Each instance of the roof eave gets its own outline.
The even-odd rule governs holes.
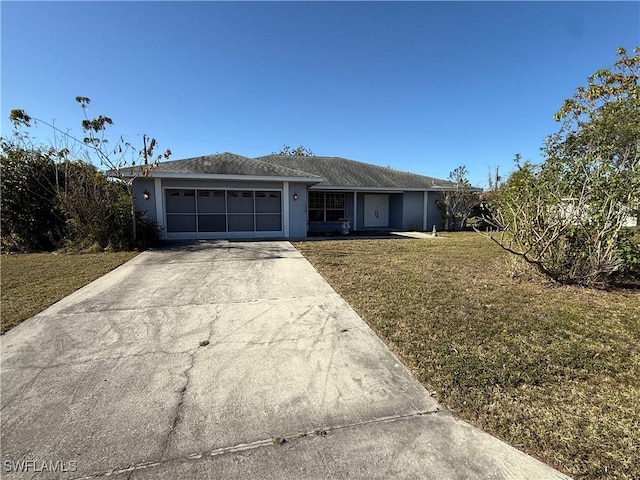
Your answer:
[[[241,181],[281,181],[307,183],[315,184],[323,181],[323,177],[307,177],[285,176],[258,175],[218,174],[196,173],[161,172],[155,171],[141,178],[177,179],[194,180],[218,180]],[[133,175],[122,175],[126,178],[133,178]]]
[[[457,190],[457,187],[440,186],[424,187],[383,187],[361,186],[342,186],[317,184],[310,188],[314,190],[348,191],[365,191],[388,192],[420,191],[442,192],[443,191],[453,191]],[[466,190],[472,192],[482,192],[483,189],[475,187],[471,187]]]

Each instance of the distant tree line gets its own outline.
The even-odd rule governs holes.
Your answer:
[[[287,145],[283,145],[279,152],[273,152],[273,154],[277,155],[300,156],[316,156],[310,149],[300,145],[296,148],[293,148]]]

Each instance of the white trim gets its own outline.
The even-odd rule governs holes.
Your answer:
[[[290,215],[289,208],[290,210],[289,201],[289,182],[284,180],[283,185],[283,200],[282,213],[283,229],[283,233],[285,238],[289,238],[290,234]]]
[[[427,231],[428,229],[428,224],[427,226],[428,218],[428,192],[424,191],[426,192],[423,192],[424,196],[423,197],[423,231]]]
[[[281,231],[268,231],[254,232],[248,231],[246,232],[203,232],[194,237],[193,232],[179,232],[167,234],[164,239],[169,240],[205,240],[228,239],[260,239],[275,238],[277,239],[284,238]]]

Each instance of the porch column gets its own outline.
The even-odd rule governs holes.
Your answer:
[[[283,210],[282,214],[283,222],[283,234],[285,238],[289,238],[290,232],[290,210],[289,187],[289,182],[285,181],[283,183]]]
[[[354,216],[352,226],[352,228],[355,232],[357,229],[357,193],[358,192],[354,191],[354,203],[353,214]]]
[[[428,229],[427,220],[428,222],[428,214],[427,216],[428,210],[428,192],[424,190],[423,205],[423,231],[427,231]]]
[[[164,214],[162,193],[161,182],[161,178],[154,178],[154,193],[155,197],[156,219],[157,225],[161,232],[162,238],[166,238],[166,232],[164,228]]]

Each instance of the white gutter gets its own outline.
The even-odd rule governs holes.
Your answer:
[[[417,191],[422,192],[426,191],[430,192],[453,191],[459,190],[457,187],[444,187],[438,186],[418,188],[412,187],[367,187],[333,186],[324,186],[321,184],[317,184],[309,187],[310,190],[319,191],[353,192],[357,191],[366,192],[391,193],[398,193],[412,191]],[[470,187],[465,191],[476,192],[482,192],[483,189],[476,187]]]

